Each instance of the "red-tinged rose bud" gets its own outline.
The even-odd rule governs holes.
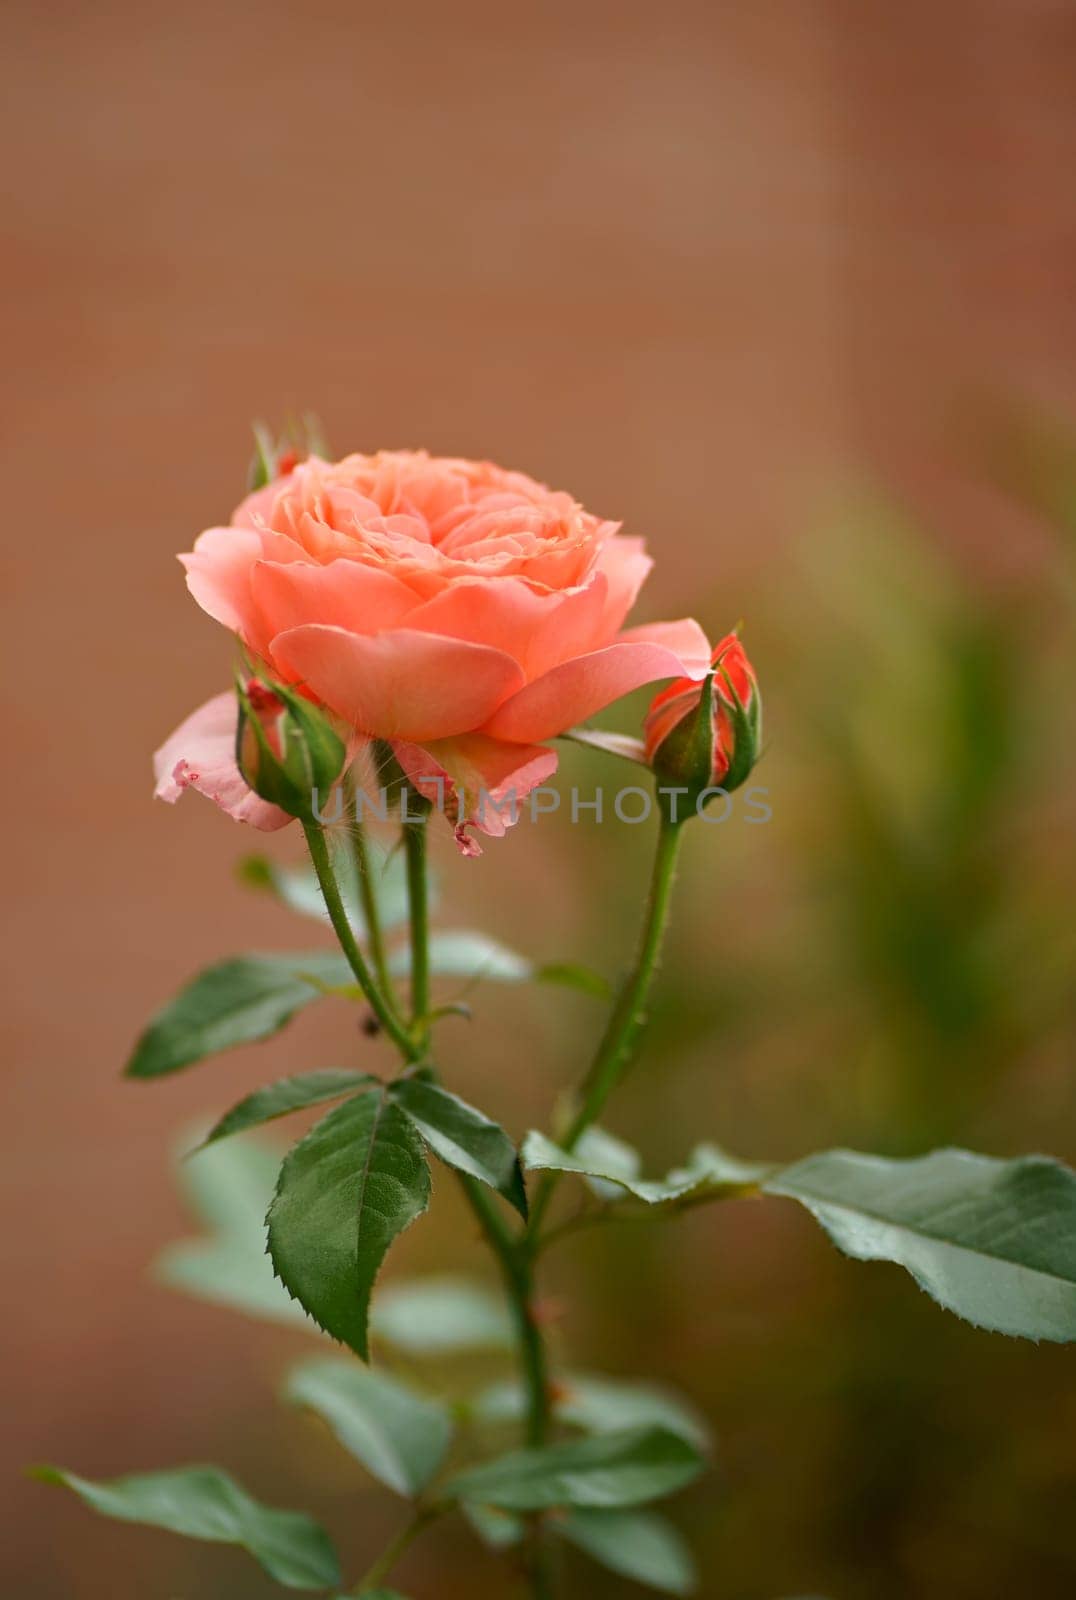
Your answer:
[[[346,762],[346,746],[324,713],[288,686],[253,677],[236,683],[239,706],[236,740],[236,762],[245,781],[257,795],[307,823],[317,821]]]
[[[657,778],[658,787],[678,791],[682,803],[672,817],[687,815],[708,790],[730,792],[745,782],[758,758],[761,740],[761,701],[755,674],[736,634],[727,635],[716,647],[711,658],[711,671],[702,683],[688,679],[678,679],[654,698],[644,723],[644,740],[647,759]]]

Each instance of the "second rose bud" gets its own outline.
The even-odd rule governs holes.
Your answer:
[[[761,741],[761,700],[754,671],[736,634],[728,634],[713,650],[710,675],[701,683],[686,678],[675,681],[655,697],[644,722],[645,757],[654,772],[659,789],[677,790],[684,802],[676,813],[683,816],[705,799],[707,790],[729,793],[745,782],[758,758]]]

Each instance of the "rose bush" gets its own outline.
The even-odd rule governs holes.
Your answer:
[[[502,833],[506,818],[494,807],[476,807],[477,794],[522,796],[553,773],[558,759],[547,742],[640,685],[665,678],[702,679],[710,662],[710,645],[693,619],[621,629],[652,564],[640,539],[620,536],[619,525],[593,516],[567,494],[552,491],[527,476],[486,463],[399,450],[331,462],[312,457],[242,501],[228,526],[208,529],[182,559],[193,598],[281,681],[296,685],[361,738],[388,741],[412,782],[439,780],[463,794],[457,838],[467,824]],[[249,794],[227,752],[235,714],[218,696],[188,719],[156,754],[158,794],[169,801],[193,786],[242,819],[266,829],[288,819]]]

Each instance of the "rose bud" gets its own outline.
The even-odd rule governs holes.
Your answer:
[[[239,710],[236,734],[236,762],[245,781],[258,796],[305,822],[316,821],[346,762],[346,747],[325,714],[290,687],[253,677],[236,682]]]
[[[708,790],[731,792],[746,780],[758,758],[761,738],[761,700],[755,675],[737,636],[729,633],[713,650],[710,673],[702,683],[685,678],[675,681],[655,697],[644,722],[645,754],[661,788],[678,789],[690,808]]]

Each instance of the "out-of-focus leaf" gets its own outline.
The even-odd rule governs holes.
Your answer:
[[[429,941],[429,966],[433,974],[476,981],[482,979],[511,984],[535,981],[565,985],[602,997],[609,993],[608,983],[597,974],[578,964],[557,963],[540,965],[478,930],[442,930],[432,934]],[[406,976],[410,970],[410,951],[401,947],[389,958],[393,975]]]
[[[306,975],[328,986],[346,983],[351,975],[343,955],[322,951],[294,954],[250,954],[227,960],[205,970],[156,1016],[139,1040],[125,1070],[128,1077],[151,1078],[165,1075],[239,1044],[264,1039],[277,1032],[298,1011],[319,997],[319,990]]]
[[[440,1467],[452,1437],[452,1423],[447,1409],[437,1401],[419,1395],[383,1372],[361,1367],[350,1360],[329,1356],[308,1359],[291,1370],[284,1390],[287,1398],[318,1413],[327,1423],[338,1440],[376,1478],[397,1493],[409,1498],[417,1496]]]
[[[512,1324],[500,1296],[466,1279],[445,1275],[387,1285],[380,1293],[371,1310],[370,1327],[376,1337],[409,1354],[434,1356],[451,1354],[472,1349],[511,1349],[515,1337]]]
[[[561,1506],[618,1508],[640,1504],[669,1495],[693,1480],[705,1465],[699,1453],[680,1436],[661,1428],[640,1428],[600,1435],[538,1448],[517,1451],[455,1476],[446,1484],[446,1492],[460,1499],[513,1511],[532,1511]]]
[[[690,1551],[677,1530],[663,1517],[651,1511],[576,1509],[555,1525],[557,1533],[611,1571],[667,1594],[685,1596],[695,1592],[697,1575]]]
[[[198,1540],[237,1545],[248,1551],[279,1584],[294,1589],[321,1589],[341,1583],[339,1563],[327,1534],[306,1514],[269,1508],[254,1500],[231,1477],[214,1467],[194,1467],[130,1476],[108,1482],[94,1482],[52,1467],[37,1469],[37,1477],[72,1489],[84,1502],[99,1513],[123,1521],[153,1526]]]
[[[283,867],[264,856],[252,855],[243,859],[238,868],[240,879],[249,886],[271,892],[293,911],[329,925],[329,918],[316,874],[311,866]],[[374,884],[382,928],[388,930],[408,920],[408,900],[405,864],[402,857],[392,855],[382,866],[374,868]],[[368,932],[362,911],[353,856],[345,848],[333,849],[332,864],[349,919],[358,940],[365,940]]]
[[[302,1326],[307,1332],[316,1333],[315,1326],[274,1275],[266,1249],[265,1217],[280,1166],[280,1155],[251,1140],[219,1144],[201,1152],[196,1160],[182,1163],[179,1175],[190,1205],[209,1230],[205,1237],[178,1241],[165,1248],[154,1263],[154,1276],[172,1289],[267,1320]]]
[[[500,1126],[456,1096],[419,1077],[397,1079],[390,1092],[435,1154],[449,1165],[482,1181],[501,1194],[526,1220],[527,1202],[520,1162],[514,1145]]]
[[[558,1376],[552,1407],[558,1420],[593,1434],[644,1426],[658,1426],[678,1434],[700,1451],[708,1450],[712,1440],[705,1420],[683,1398],[663,1387],[645,1382],[615,1379],[600,1375],[571,1373]],[[475,1402],[475,1415],[486,1421],[515,1421],[525,1416],[527,1400],[523,1385],[513,1378],[489,1387]]]
[[[508,1512],[493,1507],[473,1504],[463,1504],[461,1509],[464,1516],[484,1543],[496,1550],[508,1549],[521,1542],[527,1527],[522,1519]]]
[[[524,1167],[529,1170],[551,1170],[575,1174],[613,1186],[649,1205],[672,1205],[709,1198],[725,1198],[756,1190],[760,1182],[774,1168],[740,1162],[711,1145],[697,1147],[685,1166],[672,1171],[662,1180],[644,1180],[628,1175],[624,1156],[602,1148],[589,1157],[586,1144],[573,1153],[562,1150],[540,1132],[532,1131],[524,1139],[521,1155]]]
[[[320,1327],[368,1359],[367,1315],[374,1280],[391,1243],[428,1205],[430,1179],[421,1142],[405,1115],[384,1092],[372,1091],[357,1096],[328,1114],[286,1155],[268,1215],[268,1246],[277,1275]]]
[[[256,1090],[239,1102],[210,1130],[199,1150],[221,1139],[302,1109],[347,1095],[361,1088],[375,1085],[380,1081],[371,1075],[350,1069],[321,1069],[279,1080]]]
[[[797,1200],[814,1215],[841,1249],[859,1260],[889,1260],[906,1268],[925,1291],[946,1308],[982,1328],[1037,1340],[1070,1341],[1076,1339],[1076,1172],[1040,1155],[1003,1161],[948,1148],[914,1160],[892,1160],[839,1149],[811,1156],[767,1178],[764,1191]]]
[[[248,492],[255,492],[273,482],[277,475],[277,452],[275,442],[267,426],[259,421],[252,425],[255,443],[254,451],[248,468],[247,481]]]

